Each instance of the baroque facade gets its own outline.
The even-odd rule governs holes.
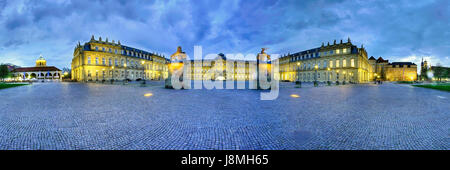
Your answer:
[[[323,42],[321,47],[311,49],[291,54],[285,55],[279,58],[280,70],[280,80],[285,81],[291,81],[312,82],[316,81],[321,82],[325,82],[329,81],[334,82],[346,82],[361,83],[370,81],[373,77],[373,70],[368,61],[367,53],[363,45],[359,48],[351,43],[350,38],[345,43],[341,40],[338,44],[335,39],[332,45],[329,43],[325,46]]]
[[[411,62],[393,62],[386,65],[385,69],[386,71],[385,76],[387,81],[413,81],[417,80],[417,65]]]
[[[256,79],[256,61],[239,60],[227,59],[224,54],[220,53],[213,59],[190,60],[184,64],[183,68],[185,68],[186,74],[192,80],[236,80],[240,81]],[[176,52],[171,55],[171,64],[174,65],[173,68],[179,69],[180,67],[175,66],[174,63],[180,63],[186,58],[186,54],[182,51],[181,47],[178,47]]]
[[[372,55],[369,59],[369,62],[372,67],[374,71],[373,76],[374,74],[374,80],[389,81],[415,81],[418,79],[417,74],[417,65],[411,62],[395,62],[389,63],[389,60],[386,60],[381,57],[377,59],[375,59]]]
[[[74,50],[71,66],[72,76],[72,80],[81,81],[117,80],[133,80],[146,79],[159,80],[166,79],[168,75],[168,71],[167,64],[169,60],[160,55],[142,50],[122,45],[119,40],[116,44],[114,41],[110,42],[108,40],[102,41],[101,37],[97,40],[92,36],[90,41],[83,44],[78,43]]]

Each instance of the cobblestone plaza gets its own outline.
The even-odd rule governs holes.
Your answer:
[[[350,85],[313,88],[306,85],[302,88],[295,88],[288,84],[282,84],[278,100],[268,101],[259,100],[261,90],[176,90],[164,89],[163,84],[159,82],[151,82],[145,88],[134,85],[107,85],[91,83],[36,83],[32,85],[0,90],[0,149],[160,149],[164,150],[181,149],[259,150],[288,149],[450,149],[450,93],[436,90],[387,83],[380,85],[367,84],[363,85]],[[294,93],[299,97],[291,97]]]

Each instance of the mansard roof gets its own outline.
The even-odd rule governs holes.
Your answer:
[[[23,67],[14,69],[13,73],[14,72],[37,72],[42,71],[40,72],[51,71],[61,71],[61,70],[53,66],[48,66],[44,67]]]

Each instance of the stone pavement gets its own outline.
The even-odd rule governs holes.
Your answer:
[[[32,85],[0,90],[0,149],[234,149],[412,149],[450,149],[450,93],[436,90],[386,83],[382,85],[352,85],[327,87],[281,88],[279,99],[272,101],[259,101],[260,90],[174,90],[164,89],[162,84],[150,83],[147,87],[100,84],[64,83],[35,83]],[[296,93],[298,98],[290,97]]]

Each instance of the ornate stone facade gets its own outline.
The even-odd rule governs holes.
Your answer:
[[[101,37],[97,40],[92,36],[91,40],[83,45],[79,44],[75,47],[71,64],[72,72],[72,79],[78,81],[118,80],[129,80],[148,79],[159,80],[166,79],[168,75],[168,71],[167,64],[169,60],[158,54],[148,52],[127,46],[121,45],[119,40],[116,44],[114,41],[110,42],[108,40],[102,41]]]

